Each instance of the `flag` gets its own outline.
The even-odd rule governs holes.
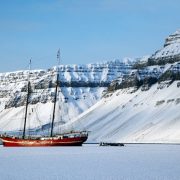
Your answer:
[[[31,70],[31,58],[29,61],[29,70]]]
[[[59,60],[60,56],[60,48],[57,53],[57,57]]]

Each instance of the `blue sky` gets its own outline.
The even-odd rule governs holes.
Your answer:
[[[31,0],[27,1],[23,0],[0,0],[0,72],[19,70],[27,68],[28,60],[32,58],[32,68],[47,68],[56,65],[56,54],[59,47],[61,50],[61,64],[80,64],[98,62],[109,60],[118,59],[125,57],[140,57],[144,55],[151,54],[155,51],[163,46],[164,40],[168,35],[176,31],[180,26],[180,0],[88,0]]]

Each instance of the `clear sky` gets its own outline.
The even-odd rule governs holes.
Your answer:
[[[0,0],[0,72],[19,70],[26,68],[30,58],[32,58],[33,68],[48,68],[56,65],[56,54],[59,47],[61,50],[61,64],[80,64],[98,62],[109,60],[118,59],[125,57],[139,57],[150,54],[163,46],[164,40],[168,35],[180,28],[180,0],[28,0]]]

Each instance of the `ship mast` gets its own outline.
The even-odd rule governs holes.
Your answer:
[[[56,104],[57,98],[57,93],[59,81],[59,72],[60,58],[60,48],[57,53],[57,58],[58,64],[56,72],[57,70],[56,74],[57,73],[56,81],[55,94],[54,105],[53,110],[53,114],[51,126],[51,134],[50,135],[52,138],[53,134],[54,123],[55,117]]]
[[[31,69],[31,60],[30,58],[29,66],[28,79],[27,94],[26,103],[25,116],[24,123],[23,134],[22,138],[25,139],[26,126],[27,118],[28,105],[29,101],[28,103],[29,99],[30,93],[30,86],[29,73]]]

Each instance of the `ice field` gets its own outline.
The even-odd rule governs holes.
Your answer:
[[[0,176],[0,180],[79,180],[83,179],[90,180],[143,180],[180,180],[180,145],[165,145],[157,144],[159,145],[149,144],[146,145],[142,144],[128,144],[123,147],[104,147],[96,145],[84,145],[81,147],[64,147],[30,148],[6,148],[0,145],[0,163],[1,161]]]

